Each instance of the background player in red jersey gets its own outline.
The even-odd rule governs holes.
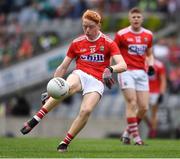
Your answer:
[[[91,113],[96,106],[100,100],[103,94],[104,88],[103,81],[108,88],[111,88],[113,84],[113,80],[112,76],[113,72],[122,72],[126,70],[127,66],[123,58],[120,53],[119,49],[115,42],[109,38],[100,31],[101,17],[97,12],[91,10],[87,10],[82,17],[82,26],[85,34],[77,38],[72,42],[69,48],[66,56],[63,61],[55,71],[54,77],[63,77],[73,59],[77,60],[76,61],[76,69],[68,76],[66,80],[70,87],[69,94],[70,96],[77,92],[82,91],[83,98],[81,104],[79,113],[73,122],[67,134],[62,142],[58,145],[57,150],[61,152],[67,151],[67,148],[72,139],[77,135],[86,124],[89,117]],[[45,103],[36,115],[34,115],[32,119],[27,122],[21,130],[22,133],[25,134],[29,133],[40,121],[43,117],[55,107],[56,107],[59,102],[64,99],[56,100],[50,97]],[[109,67],[111,57],[115,60],[116,64]]]
[[[148,76],[145,70],[146,57],[148,59],[148,63],[149,67],[148,74],[152,75],[154,72],[153,66],[154,60],[152,52],[152,45],[153,37],[152,32],[142,27],[143,20],[143,16],[141,11],[137,8],[132,8],[129,12],[129,18],[130,26],[118,31],[115,36],[114,40],[118,45],[120,49],[122,55],[127,64],[127,71],[122,73],[118,74],[118,80],[124,96],[126,104],[126,111],[127,127],[123,133],[122,140],[124,144],[130,144],[130,136],[132,137],[136,145],[142,145],[144,144],[139,134],[138,125],[147,112],[148,108],[149,91]]]
[[[157,113],[159,105],[163,102],[164,95],[166,90],[167,81],[166,77],[166,73],[164,64],[160,61],[156,59],[154,63],[155,74],[154,75],[149,77],[150,96],[149,102],[151,113],[149,119],[146,115],[145,120],[146,121],[149,127],[149,135],[147,135],[151,138],[155,138],[157,134],[157,126],[158,121],[157,117]]]

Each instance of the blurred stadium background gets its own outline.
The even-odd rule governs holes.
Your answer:
[[[158,112],[159,120],[158,137],[167,138],[180,138],[180,66],[180,34],[179,30],[180,26],[180,0],[83,0],[1,0],[0,3],[0,136],[7,136],[11,137],[22,136],[19,131],[24,122],[38,110],[41,106],[40,97],[41,93],[46,91],[46,85],[48,81],[53,75],[56,68],[61,62],[66,53],[67,48],[69,43],[73,38],[82,33],[80,18],[84,10],[88,8],[97,9],[103,14],[102,30],[108,34],[113,38],[115,32],[120,29],[128,25],[127,12],[131,7],[138,6],[145,11],[145,17],[144,26],[154,32],[154,55],[166,64],[167,74],[168,88],[165,99]],[[121,93],[117,85],[111,90],[106,90],[102,100],[94,111],[88,124],[79,135],[79,137],[92,137],[96,138],[109,137],[115,137],[119,136],[124,127],[124,101]],[[72,121],[78,112],[81,95],[77,94],[63,102],[61,106],[52,111],[28,136],[44,137],[53,136],[63,136],[68,129]],[[142,124],[141,129],[144,137],[147,137],[147,126]],[[73,64],[69,70],[70,72],[73,68]]]

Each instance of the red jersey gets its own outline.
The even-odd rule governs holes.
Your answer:
[[[152,47],[153,36],[151,31],[148,30],[142,27],[140,31],[138,32],[134,32],[131,28],[131,26],[128,27],[123,29],[117,32],[117,33],[114,40],[116,42],[120,49],[122,55],[126,63],[129,70],[136,69],[141,69],[145,70],[145,65],[146,55],[147,49]]]
[[[92,41],[88,40],[87,37],[88,36],[83,35],[75,39],[71,44],[67,53],[67,56],[71,58],[76,58],[76,69],[79,69],[89,74],[102,81],[102,76],[104,69],[110,65],[110,58],[111,56],[119,54],[120,56],[120,51],[118,47],[115,42],[108,37],[102,33],[100,31],[100,34],[96,40]]]
[[[160,93],[160,81],[161,83],[160,78],[161,75],[165,75],[166,74],[165,67],[163,63],[157,60],[156,59],[153,66],[155,70],[155,74],[154,75],[149,77],[149,81],[150,93]]]

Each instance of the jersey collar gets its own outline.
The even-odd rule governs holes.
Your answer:
[[[99,31],[99,34],[96,39],[92,40],[90,40],[86,35],[86,39],[90,42],[95,42],[96,41],[101,37],[102,33],[102,32]]]
[[[131,26],[128,27],[130,31],[131,32],[135,34],[139,34],[143,32],[143,28],[141,26],[140,31],[137,32],[133,30]]]

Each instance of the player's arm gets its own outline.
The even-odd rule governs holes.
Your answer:
[[[161,73],[160,76],[160,92],[161,94],[165,94],[165,93],[167,86],[166,74],[165,73]]]
[[[147,61],[149,66],[153,66],[154,64],[154,60],[153,51],[152,47],[150,48],[148,48],[147,51]]]
[[[120,73],[126,71],[127,67],[126,61],[125,63],[123,56],[122,58],[122,55],[118,54],[120,55],[115,55],[112,57],[116,64],[114,65],[109,66],[113,69],[113,72]]]
[[[110,46],[111,60],[112,58],[114,60],[116,64],[112,65],[112,60],[111,61],[110,66],[106,68],[105,69],[103,73],[103,80],[106,86],[107,86],[110,90],[113,84],[114,84],[113,73],[115,72],[119,73],[125,71],[126,71],[127,67],[126,63],[123,58],[117,45],[115,42],[113,42],[108,46]],[[118,53],[120,54],[117,54]]]
[[[111,59],[113,59],[115,63],[113,66],[111,62],[110,67],[112,68],[112,72],[120,73],[126,71],[127,67],[127,65],[124,59],[121,54],[118,46],[116,42],[112,42],[110,46],[111,54]]]
[[[153,54],[152,47],[151,47],[147,49],[147,56],[146,60],[147,58],[147,63],[149,67],[148,68],[148,72],[147,72],[149,76],[150,76],[154,75],[155,71],[153,66],[154,64],[154,58]]]
[[[72,42],[69,48],[66,56],[63,61],[57,68],[54,74],[54,77],[62,77],[66,74],[67,70],[69,67],[69,66],[74,58],[73,55],[74,51],[73,53],[73,45]],[[47,92],[45,92],[41,94],[41,99],[43,106],[49,98],[49,96]]]
[[[113,58],[111,56],[110,61],[110,65],[113,65]]]
[[[63,77],[67,71],[68,68],[73,59],[67,56],[66,56],[63,61],[57,68],[54,74],[54,77]],[[44,105],[49,98],[50,97],[47,92],[45,92],[41,94],[41,101],[43,105]]]
[[[157,104],[161,104],[163,102],[164,96],[166,89],[167,85],[166,74],[162,72],[159,74],[160,80],[160,91],[159,96],[157,100]]]
[[[119,54],[120,55],[115,55],[111,57],[114,59],[114,60],[116,64],[114,65],[110,65],[109,67],[105,68],[104,72],[103,73],[103,79],[106,86],[110,89],[111,89],[114,83],[113,74],[115,72],[119,73],[125,71],[126,71],[127,67],[127,66],[122,56]]]
[[[69,66],[71,63],[73,59],[67,56],[66,56],[63,61],[57,68],[54,74],[54,77],[62,77],[66,74],[67,70],[69,67]]]

